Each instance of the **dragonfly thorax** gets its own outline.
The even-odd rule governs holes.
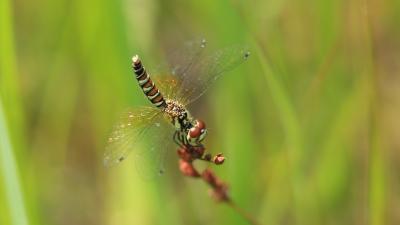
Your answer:
[[[194,120],[187,109],[181,104],[179,102],[172,100],[166,100],[166,105],[167,105],[164,111],[171,119],[172,124],[173,124],[178,131],[186,131],[193,127]]]
[[[178,133],[182,136],[180,140],[184,140],[184,143],[189,144],[194,146],[199,145],[201,141],[203,141],[207,132],[204,122],[200,120],[196,120],[192,117],[187,109],[183,105],[176,101],[166,99],[166,107],[164,111],[170,118],[173,125]]]

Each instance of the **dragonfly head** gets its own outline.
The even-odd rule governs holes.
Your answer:
[[[204,139],[207,133],[206,125],[205,125],[204,121],[200,120],[196,120],[196,121],[195,125],[191,128],[189,130],[187,135],[187,139],[189,143],[193,145],[197,145],[201,143]]]

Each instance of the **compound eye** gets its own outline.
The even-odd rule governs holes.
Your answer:
[[[202,130],[205,130],[206,126],[204,121],[200,120],[197,120],[197,122],[196,127],[199,128],[200,132]]]
[[[196,138],[200,136],[201,134],[201,129],[200,129],[197,127],[192,127],[189,131],[189,136],[192,138]]]

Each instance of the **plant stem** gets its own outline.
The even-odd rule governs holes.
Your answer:
[[[250,224],[255,225],[261,225],[259,222],[254,219],[252,215],[245,211],[241,208],[236,205],[232,200],[230,200],[226,201],[226,203],[239,214],[247,220]]]

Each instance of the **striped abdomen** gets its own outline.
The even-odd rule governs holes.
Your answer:
[[[146,71],[141,62],[141,61],[137,55],[132,58],[132,66],[134,70],[137,79],[140,86],[147,97],[152,103],[154,105],[157,107],[161,108],[165,108],[166,107],[166,103],[162,95],[157,88]]]

